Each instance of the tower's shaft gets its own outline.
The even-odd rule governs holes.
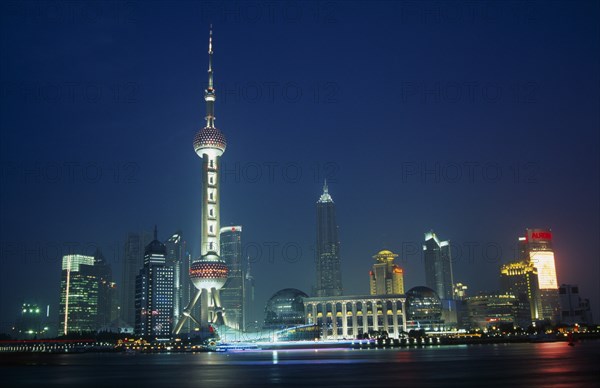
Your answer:
[[[216,153],[207,151],[202,158],[203,164],[203,196],[202,211],[201,258],[210,252],[214,253],[220,257],[220,211],[219,172],[220,156]]]

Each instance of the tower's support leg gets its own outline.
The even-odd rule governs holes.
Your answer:
[[[175,335],[179,334],[183,326],[187,320],[189,318],[198,323],[196,319],[191,316],[191,312],[201,296],[202,290],[197,290],[193,298],[188,305],[184,310],[180,317],[178,322],[173,331]]]
[[[209,293],[210,291],[205,289],[202,293],[201,301],[200,322],[202,322],[202,325],[206,325],[209,321]]]
[[[228,322],[226,313],[221,304],[220,294],[219,290],[214,288],[211,290],[211,294],[213,306],[213,317],[212,322],[218,325],[227,325]]]

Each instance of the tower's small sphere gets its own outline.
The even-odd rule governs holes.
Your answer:
[[[198,156],[202,157],[203,151],[206,150],[215,150],[221,155],[225,151],[226,147],[226,141],[225,137],[219,129],[212,127],[204,127],[196,133],[193,143],[194,149]]]
[[[200,260],[192,263],[189,272],[191,281],[197,289],[205,289],[209,290],[213,288],[218,289],[222,288],[227,280],[229,271],[225,261],[218,259],[220,260]]]

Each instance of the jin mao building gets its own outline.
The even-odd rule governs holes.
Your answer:
[[[316,271],[316,287],[315,292],[316,296],[338,296],[342,295],[341,263],[340,262],[340,245],[338,237],[338,227],[336,221],[335,205],[331,196],[328,190],[327,182],[325,181],[322,194],[317,202],[317,218]]]

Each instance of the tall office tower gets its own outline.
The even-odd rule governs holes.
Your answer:
[[[370,291],[371,295],[402,294],[404,293],[404,287],[403,270],[398,265],[394,264],[394,259],[399,256],[388,250],[383,250],[372,257],[376,260],[376,262],[369,273],[370,277]]]
[[[341,296],[343,291],[342,284],[340,250],[340,243],[338,237],[338,227],[336,221],[335,205],[328,191],[327,183],[325,180],[322,194],[317,202],[317,233],[316,256],[316,296]]]
[[[182,275],[185,279],[183,283],[182,290],[183,296],[181,306],[181,315],[175,320],[176,324],[183,313],[185,307],[189,305],[196,292],[196,288],[191,281],[190,272],[191,267],[194,261],[190,252],[188,251],[186,245],[186,250],[184,255]],[[187,320],[182,327],[184,333],[192,333],[197,327],[199,330],[199,326],[193,326],[197,323],[192,320]],[[199,303],[189,312],[193,316],[200,316],[200,305]]]
[[[430,231],[429,233],[425,233],[425,241],[423,245],[426,285],[435,291],[441,299],[453,299],[453,278],[451,254],[449,241],[440,241],[434,232]]]
[[[578,285],[566,284],[562,284],[559,288],[560,301],[561,307],[561,323],[573,325],[576,324],[592,324],[593,322],[589,300],[580,297]]]
[[[517,313],[516,318],[517,322],[521,327],[526,328],[534,321],[539,319],[540,307],[538,276],[537,269],[530,263],[521,261],[519,262],[509,263],[501,266],[500,271],[500,278],[501,292],[513,294],[516,298]]]
[[[185,266],[185,243],[182,237],[182,232],[177,230],[165,243],[167,252],[166,255],[166,262],[168,266],[172,267],[174,272],[173,295],[173,318],[176,322],[183,308],[184,291],[185,287],[189,285],[189,276]]]
[[[201,257],[190,265],[190,278],[197,290],[194,296],[182,313],[173,332],[178,335],[187,319],[191,318],[202,327],[206,327],[211,322],[220,324],[226,323],[221,305],[219,291],[226,282],[228,275],[228,268],[225,262],[220,258],[220,208],[219,171],[220,159],[226,148],[226,140],[223,134],[215,126],[214,104],[216,97],[213,81],[212,56],[213,52],[212,43],[212,28],[209,37],[208,87],[205,91],[206,110],[206,126],[196,133],[193,143],[195,152],[202,160],[203,193],[202,198]],[[191,312],[202,296],[200,321],[191,316]]]
[[[120,314],[122,320],[132,326],[135,324],[135,290],[136,278],[143,265],[144,255],[144,248],[152,239],[151,234],[145,231],[138,233],[130,232],[127,236],[124,246],[123,264],[122,271],[122,278],[120,288]]]
[[[62,263],[59,321],[60,322],[59,333],[65,335],[72,333],[95,332],[97,329],[98,297],[98,288],[99,286],[98,277],[94,269],[94,257],[76,254],[63,256]]]
[[[251,273],[251,266],[248,258],[248,260],[246,264],[246,268],[244,278],[244,288],[243,293],[244,297],[243,308],[243,315],[244,323],[243,327],[245,331],[250,331],[259,329],[259,324],[254,310],[255,306],[255,287],[254,278]]]
[[[142,336],[170,337],[173,326],[173,297],[174,269],[166,264],[167,247],[158,240],[156,227],[153,240],[146,246],[144,254],[144,265],[136,279],[135,318],[135,334]]]
[[[548,319],[554,323],[560,322],[560,303],[554,253],[552,247],[552,232],[548,229],[533,229],[527,228],[525,237],[519,237],[519,244],[520,260],[530,263],[537,268],[538,275],[539,293],[541,308],[538,316],[542,319]]]
[[[100,250],[97,250],[94,256],[94,265],[92,269],[98,280],[98,302],[96,328],[99,330],[110,325],[116,318],[116,306],[115,301],[117,297],[117,290],[115,282],[112,281],[112,270],[110,266],[106,261]]]
[[[244,276],[242,262],[242,245],[241,241],[242,231],[242,226],[227,226],[220,229],[221,258],[225,261],[229,269],[229,275],[227,280],[220,292],[221,302],[227,318],[227,323],[229,327],[239,330],[244,330],[244,313],[243,304],[244,296],[243,292],[244,288]]]

